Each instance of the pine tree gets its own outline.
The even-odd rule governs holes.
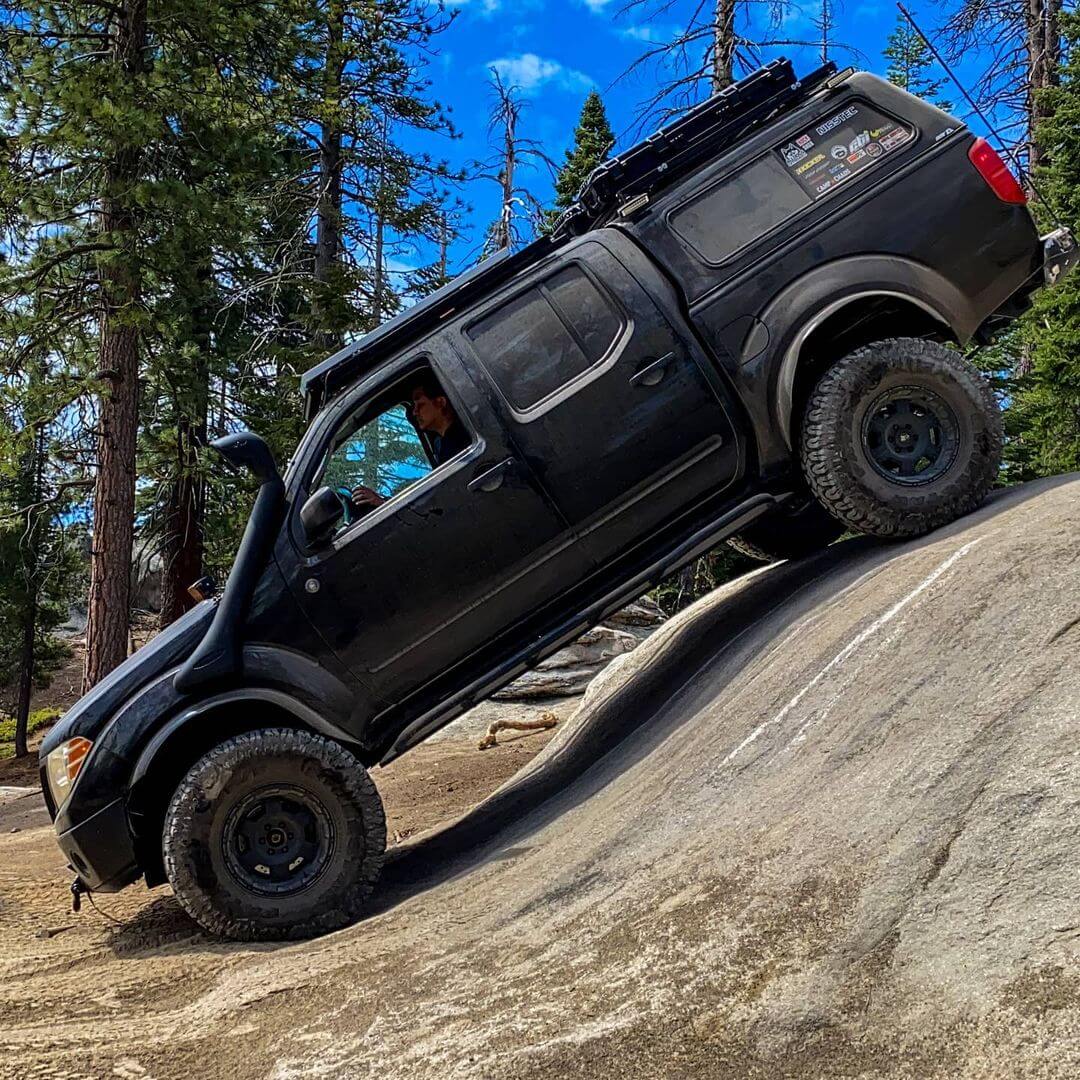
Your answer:
[[[555,208],[547,213],[546,227],[550,229],[561,212],[573,204],[581,187],[592,171],[608,157],[615,141],[601,97],[596,91],[591,91],[586,98],[574,134],[574,147],[565,153],[565,161],[556,178],[555,185]]]
[[[1015,342],[1014,379],[1010,387],[1010,405],[1007,415],[1009,439],[1005,453],[1016,478],[1022,479],[1080,470],[1080,279],[1075,272],[1056,285],[1042,290],[1021,322]],[[1047,153],[1039,173],[1040,188],[1064,220],[1074,231],[1080,226],[1080,17],[1068,13],[1062,17],[1066,61],[1054,78],[1060,84],[1040,93],[1039,109],[1044,117],[1034,134]],[[1045,207],[1034,206],[1045,228],[1053,227]]]
[[[75,517],[73,502],[86,487],[82,469],[72,463],[71,433],[78,430],[78,420],[66,407],[68,381],[59,364],[66,343],[58,340],[21,358],[21,370],[0,381],[0,633],[0,704],[15,715],[15,756],[25,756],[32,688],[47,685],[54,668],[69,652],[51,633],[65,618],[84,585],[80,555],[81,530],[75,525],[62,526],[64,519]]]
[[[947,82],[947,77],[943,72],[939,78],[933,78],[928,72],[936,63],[926,43],[903,16],[899,16],[895,27],[888,39],[883,55],[890,63],[885,75],[891,83],[934,104],[945,111],[951,111],[952,104],[940,96],[941,87]]]
[[[228,217],[215,214],[216,195],[201,182],[201,172],[220,178],[230,154],[249,145],[223,117],[234,110],[256,136],[274,127],[276,96],[266,91],[280,81],[293,39],[287,4],[238,7],[219,0],[124,0],[57,6],[42,0],[3,0],[0,94],[7,129],[0,201],[16,209],[6,241],[11,258],[0,273],[0,296],[16,307],[43,295],[50,302],[32,330],[46,340],[74,324],[96,331],[98,359],[82,391],[95,396],[96,460],[85,686],[91,686],[126,656],[136,483],[136,446],[140,417],[140,385],[152,375],[151,358],[169,351],[161,345],[173,336],[167,309],[177,285],[220,242],[228,250]],[[210,245],[190,246],[194,232],[214,237]]]
[[[291,132],[303,161],[315,227],[315,241],[306,288],[311,302],[310,331],[318,354],[337,347],[348,336],[368,331],[397,310],[399,302],[388,268],[395,250],[417,236],[434,237],[439,229],[443,186],[462,179],[442,161],[412,149],[417,134],[456,135],[440,104],[430,99],[422,63],[433,39],[449,22],[426,0],[323,0],[312,7],[309,56],[299,64],[293,78],[298,90],[291,105]]]

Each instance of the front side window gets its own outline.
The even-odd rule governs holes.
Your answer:
[[[623,319],[606,294],[575,264],[562,269],[466,328],[466,333],[487,372],[513,408],[523,412],[533,407],[605,358],[622,329]]]
[[[425,366],[363,404],[340,424],[330,443],[324,461],[311,486],[311,491],[327,485],[340,497],[345,511],[339,531],[372,510],[402,494],[433,470],[445,464],[469,446],[473,440],[441,384],[430,368]]]
[[[348,432],[328,457],[321,483],[349,493],[360,485],[382,492],[388,498],[401,491],[431,470],[424,444],[410,418],[408,407],[403,403],[398,403]]]

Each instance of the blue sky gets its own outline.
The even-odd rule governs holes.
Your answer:
[[[506,82],[518,86],[528,101],[521,133],[540,142],[552,159],[561,163],[586,94],[594,88],[601,92],[621,148],[632,143],[636,110],[654,91],[658,74],[654,68],[619,78],[652,41],[667,40],[697,5],[677,0],[661,15],[649,20],[644,9],[621,13],[625,0],[447,0],[447,8],[457,14],[450,28],[435,39],[436,54],[429,65],[433,96],[452,110],[452,118],[462,137],[453,143],[424,137],[424,148],[458,166],[488,157],[487,124],[491,103],[487,69],[496,66]],[[861,50],[862,57],[837,49],[830,58],[884,74],[886,65],[880,53],[898,17],[895,5],[884,0],[849,0],[835,4],[836,31],[830,36]],[[461,270],[475,259],[485,224],[497,213],[498,193],[495,183],[476,181],[466,186],[461,195],[472,207],[470,237],[452,250],[454,269]],[[792,40],[815,40],[819,34],[813,23],[817,4],[787,4],[781,24],[771,35]],[[765,50],[765,59],[787,54],[800,73],[820,63],[818,48],[790,46]],[[546,170],[524,174],[525,184],[546,203],[551,197],[551,182]],[[941,7],[917,2],[909,6],[928,30],[941,18]],[[758,35],[768,21],[764,3],[754,5]],[[403,262],[424,262],[422,252]]]

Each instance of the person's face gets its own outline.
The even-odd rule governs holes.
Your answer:
[[[411,393],[412,413],[415,423],[421,430],[428,431],[436,430],[444,418],[447,408],[447,400],[440,395],[433,399],[428,397],[423,390],[418,388]]]

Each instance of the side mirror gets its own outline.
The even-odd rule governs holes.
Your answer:
[[[330,486],[323,486],[308,498],[301,508],[300,519],[308,540],[312,543],[321,543],[329,539],[338,523],[343,519],[346,511],[341,498]]]

